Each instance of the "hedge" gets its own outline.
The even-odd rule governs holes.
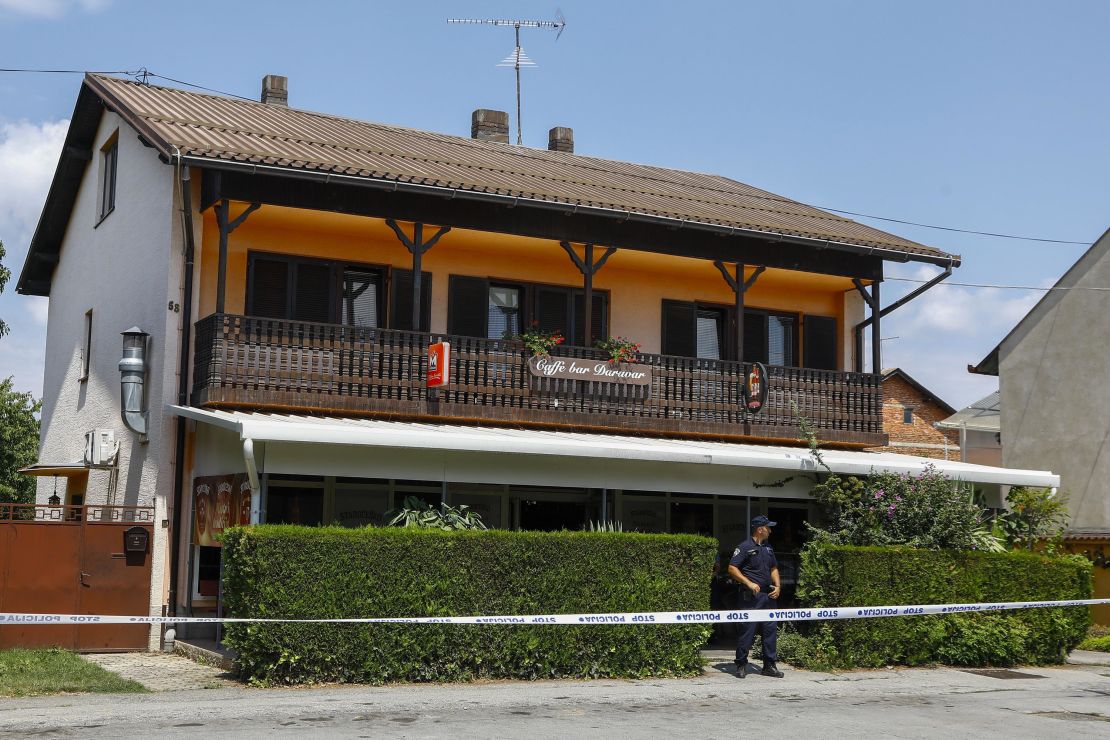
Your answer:
[[[227,530],[223,536],[224,592],[228,613],[237,616],[315,618],[447,616],[707,609],[715,540],[697,536],[578,532],[541,533],[496,530],[452,532],[406,528],[346,528],[265,525]],[[699,650],[710,630],[699,625],[474,625],[230,623],[224,642],[237,651],[241,677],[258,684],[329,682],[460,681],[482,678],[631,677],[693,675],[701,669]]]
[[[798,594],[806,606],[856,606],[1086,599],[1092,597],[1091,564],[1083,558],[1046,556],[1025,552],[992,553],[920,550],[893,548],[814,545],[803,550]],[[784,661],[816,668],[844,668],[937,663],[972,666],[998,666],[1060,663],[1083,640],[1091,618],[1086,606],[992,612],[851,620],[817,623],[801,636],[793,635],[785,641]]]

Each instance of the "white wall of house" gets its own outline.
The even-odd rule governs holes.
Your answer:
[[[95,429],[113,429],[120,444],[117,475],[103,469],[89,473],[85,503],[157,507],[152,556],[151,613],[161,613],[167,530],[161,526],[173,488],[174,421],[163,410],[176,391],[178,315],[167,310],[170,299],[177,300],[180,277],[180,237],[173,234],[173,171],[137,139],[137,134],[114,113],[104,113],[66,231],[51,286],[46,347],[40,462],[77,461],[83,458],[85,432]],[[142,442],[122,422],[119,362],[122,345],[121,332],[136,325],[151,335],[148,353],[147,404],[149,411],[149,441]],[[103,162],[100,149],[118,133],[118,149],[115,209],[100,220],[99,191]],[[82,380],[85,347],[86,313],[92,311],[88,376]],[[42,503],[53,492],[53,479],[40,478],[37,498]]]
[[[1106,385],[1110,373],[1110,315],[1107,311],[1107,287],[1110,283],[1110,231],[1095,244],[1057,284],[1066,289],[1051,292],[1004,341],[999,350],[1003,459],[1005,466],[1052,470],[1061,476],[1061,490],[1068,494],[1072,528],[1110,531],[1110,395]]]

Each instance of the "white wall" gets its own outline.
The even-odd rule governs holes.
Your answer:
[[[120,444],[118,481],[112,486],[108,471],[90,472],[85,503],[158,506],[152,555],[151,609],[156,614],[162,602],[167,530],[161,527],[173,489],[174,424],[164,412],[165,401],[175,398],[178,316],[166,310],[171,296],[177,300],[180,277],[180,237],[175,236],[172,217],[174,170],[161,162],[114,113],[104,113],[66,232],[50,292],[40,452],[41,462],[78,461],[83,457],[84,433],[95,428],[113,429]],[[149,442],[143,443],[125,427],[120,416],[120,378],[118,367],[122,344],[121,332],[135,325],[150,333],[148,382]],[[119,130],[115,209],[98,224],[98,184],[101,172],[101,147]],[[80,380],[84,347],[85,313],[93,310],[88,379]],[[53,480],[39,479],[38,500],[43,502],[53,491]]]

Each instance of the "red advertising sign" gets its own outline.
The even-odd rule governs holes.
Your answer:
[[[439,342],[429,345],[428,353],[427,388],[435,388],[450,385],[450,342]]]

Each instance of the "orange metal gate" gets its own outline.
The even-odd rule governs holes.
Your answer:
[[[149,609],[154,507],[21,505],[0,503],[0,612],[123,615],[148,615]],[[80,651],[146,650],[150,625],[0,625],[0,648],[57,646]]]

